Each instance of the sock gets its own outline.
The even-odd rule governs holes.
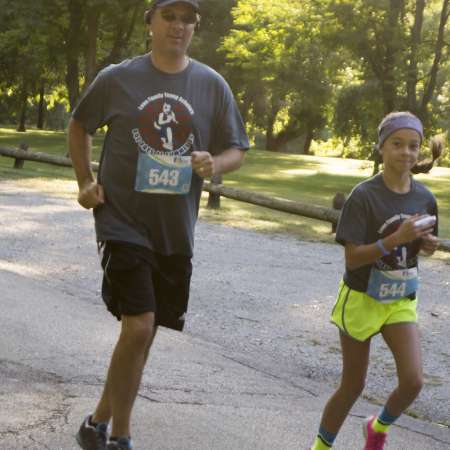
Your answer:
[[[93,416],[91,414],[88,419],[88,424],[93,427],[96,428],[98,428],[100,425],[103,430],[104,427],[105,431],[109,423],[103,422],[95,422],[92,420]]]
[[[386,408],[384,408],[377,418],[373,421],[372,425],[372,429],[376,432],[378,432],[387,433],[390,427],[398,418],[398,415],[397,417],[393,416],[388,412]]]
[[[332,434],[327,431],[322,427],[320,427],[318,435],[311,449],[312,450],[329,450],[332,446],[336,438],[336,434]]]
[[[92,420],[93,416],[91,415],[90,417],[89,415],[88,422],[89,425],[94,427],[95,428],[97,427],[98,423],[97,423]]]
[[[131,439],[131,437],[127,436],[129,437],[111,437],[110,436],[109,441],[117,442],[119,445],[123,446],[127,446],[127,448],[131,450],[133,447]]]

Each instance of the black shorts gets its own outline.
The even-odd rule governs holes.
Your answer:
[[[188,303],[190,282],[192,270],[191,258],[183,255],[175,255],[167,256],[155,253],[144,247],[130,243],[114,241],[107,241],[99,245],[99,249],[102,253],[102,266],[104,273],[102,287],[102,297],[109,311],[120,321],[122,315],[137,315],[150,312],[155,313],[155,324],[181,331],[183,329]]]

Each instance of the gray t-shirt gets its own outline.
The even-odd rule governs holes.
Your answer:
[[[371,244],[395,232],[405,219],[417,213],[422,214],[438,215],[435,197],[425,186],[412,178],[410,191],[404,194],[394,193],[385,184],[381,173],[357,185],[352,191],[343,208],[336,231],[336,241],[343,245],[348,242],[357,245]],[[349,287],[357,291],[366,292],[372,266],[374,266],[380,270],[394,270],[417,267],[421,240],[417,240],[396,248],[389,254],[371,265],[367,265],[354,270],[345,269],[344,281]],[[437,221],[433,233],[437,236],[438,228]]]
[[[87,90],[73,113],[73,117],[82,123],[89,134],[94,134],[97,129],[106,125],[108,129],[103,146],[98,181],[105,189],[105,203],[94,209],[97,237],[99,241],[112,240],[129,242],[143,246],[162,254],[181,254],[192,256],[194,228],[197,219],[203,180],[190,169],[189,156],[193,150],[209,151],[213,156],[230,147],[247,150],[249,145],[242,119],[230,89],[224,79],[208,66],[192,60],[184,71],[176,74],[164,73],[155,68],[148,53],[108,67],[101,71]]]

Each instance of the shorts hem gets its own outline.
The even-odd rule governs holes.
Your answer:
[[[367,341],[381,332],[381,329],[372,334],[366,338],[365,339],[361,339],[351,334],[338,324],[332,320],[329,322],[336,326],[341,333],[359,342],[365,342]]]
[[[389,326],[395,325],[406,324],[411,324],[418,325],[418,321],[414,321],[408,320],[410,321],[406,321],[392,322],[383,324],[382,328]]]

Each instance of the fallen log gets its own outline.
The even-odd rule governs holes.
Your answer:
[[[15,158],[21,160],[25,160],[44,163],[65,167],[72,167],[72,163],[71,159],[63,156],[51,155],[46,153],[38,152],[25,151],[20,149],[12,149],[0,147],[0,155]],[[98,170],[98,163],[94,162],[91,164],[93,170],[96,171]]]
[[[334,209],[302,203],[290,200],[277,198],[224,186],[225,185],[217,185],[205,182],[204,185],[204,191],[211,192],[232,199],[284,212],[290,213],[333,223],[337,223],[340,212]]]
[[[222,196],[228,198],[284,212],[324,221],[336,224],[339,218],[340,211],[332,208],[328,208],[294,201],[290,200],[277,198],[242,190],[215,184],[209,182],[205,182],[203,188],[207,192]],[[71,159],[63,156],[52,155],[40,152],[34,152],[17,149],[11,149],[0,147],[0,155],[18,159],[38,162],[67,167],[72,167],[72,163]],[[450,240],[441,240],[439,250],[447,252],[450,252]],[[98,171],[98,163],[92,162],[91,164],[93,171]]]

